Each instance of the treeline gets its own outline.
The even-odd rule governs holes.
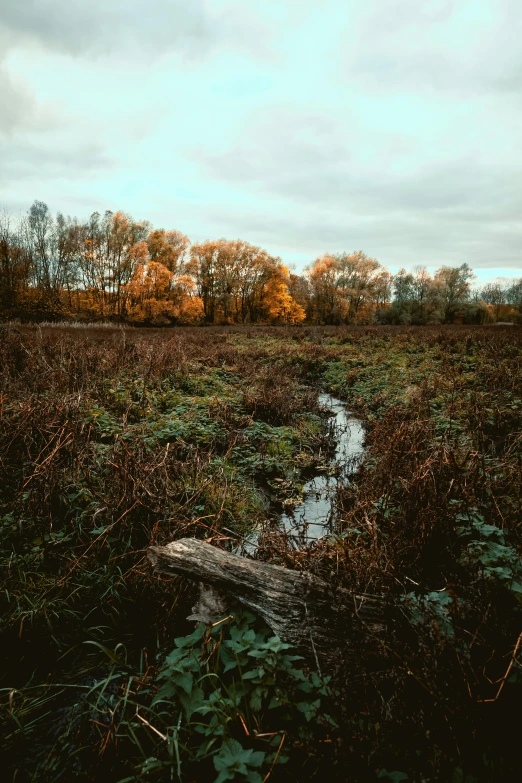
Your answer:
[[[59,214],[53,216],[45,202],[35,201],[26,215],[16,217],[5,211],[0,217],[0,318],[27,321],[75,319],[124,321],[140,325],[223,323],[357,323],[425,324],[430,323],[483,323],[505,320],[522,322],[522,279],[510,286],[491,284],[480,290],[473,288],[473,273],[466,263],[458,268],[442,267],[432,276],[422,267],[392,275],[379,262],[360,251],[323,256],[315,260],[302,275],[292,274],[279,258],[244,241],[220,239],[193,244],[181,231],[156,229],[146,221],[136,221],[122,212],[95,213],[85,222]]]

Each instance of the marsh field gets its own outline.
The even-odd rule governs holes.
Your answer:
[[[9,325],[0,328],[0,479],[1,635],[0,748],[4,780],[17,781],[290,781],[514,781],[522,775],[520,748],[522,675],[522,331],[516,327],[489,326],[385,327],[215,327],[159,329]],[[335,586],[383,597],[392,618],[373,658],[352,653],[336,672],[312,672],[248,612],[241,612],[212,629],[187,620],[198,589],[188,580],[158,577],[145,557],[148,547],[192,536],[234,552],[256,532],[256,546],[243,555],[315,574]],[[307,480],[336,473],[331,523],[317,539],[291,534],[279,521],[301,502]],[[341,399],[364,428],[364,456],[350,472],[335,461],[335,431],[319,392]]]

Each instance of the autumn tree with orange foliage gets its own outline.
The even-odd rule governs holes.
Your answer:
[[[203,305],[201,300],[195,293],[195,284],[188,274],[176,277],[172,271],[158,261],[150,261],[138,264],[131,280],[127,286],[125,292],[127,300],[126,312],[128,319],[133,323],[138,323],[158,325],[167,325],[171,323],[192,324],[200,322],[203,315]]]
[[[288,269],[283,265],[279,265],[268,280],[264,294],[265,309],[268,321],[275,323],[298,324],[305,320],[306,314],[304,309],[291,295],[289,289],[290,278]]]
[[[153,262],[159,262],[171,272],[175,273],[182,267],[186,252],[190,244],[190,240],[179,231],[174,230],[168,231],[161,229],[155,229],[150,232],[147,238],[147,243],[150,260]]]
[[[150,227],[146,221],[137,222],[121,211],[114,213],[106,211],[103,217],[97,212],[93,213],[84,229],[83,245],[79,260],[82,280],[85,289],[91,294],[93,310],[103,317],[112,316],[122,319],[125,315],[125,290],[133,276],[137,266],[144,263],[148,255],[146,240]]]
[[[377,303],[385,304],[390,294],[391,276],[379,263],[376,259],[371,258],[361,251],[355,251],[350,254],[325,255],[317,259],[308,270],[309,278],[313,293],[313,316],[316,321],[322,323],[368,323],[373,321]]]
[[[265,251],[242,240],[230,241],[223,239],[192,245],[189,271],[197,280],[198,292],[203,304],[205,320],[210,323],[255,322],[266,319],[293,324],[305,318],[304,310],[295,303],[288,291],[288,272],[279,259],[271,256]],[[277,297],[278,305],[269,303],[270,295]]]

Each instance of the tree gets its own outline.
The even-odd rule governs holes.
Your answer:
[[[393,280],[393,275],[382,267],[374,279],[373,284],[373,297],[376,305],[381,307],[389,305],[392,296]]]
[[[148,257],[146,242],[133,246],[139,250],[139,260],[136,264],[132,278],[125,287],[126,307],[130,320],[154,324],[164,324],[169,323],[169,317],[174,316],[172,302],[168,300],[167,295],[172,282],[173,274],[170,270],[159,262],[147,261]]]
[[[339,294],[347,303],[348,307],[345,318],[350,324],[356,321],[363,306],[372,306],[375,302],[375,287],[381,267],[377,260],[369,257],[362,251],[356,251],[351,254],[341,254],[336,257],[338,272],[337,286]]]
[[[507,287],[505,294],[506,303],[512,305],[519,314],[522,315],[522,277],[518,281],[514,281],[512,284]]]
[[[29,210],[27,225],[27,243],[32,262],[31,266],[32,280],[35,286],[48,292],[54,290],[56,286],[56,270],[53,261],[53,240],[54,226],[52,216],[47,205],[41,201],[35,200]]]
[[[443,266],[432,277],[425,267],[417,266],[409,273],[403,268],[394,276],[361,250],[321,255],[301,275],[290,273],[279,258],[243,240],[211,240],[190,245],[189,238],[179,231],[153,227],[146,221],[137,221],[122,211],[95,212],[83,223],[59,213],[54,218],[46,204],[36,199],[23,219],[16,221],[6,214],[0,217],[0,310],[10,316],[19,312],[23,318],[54,318],[72,313],[82,317],[108,317],[144,323],[245,323],[249,322],[298,323],[306,318],[319,323],[388,323],[419,324],[449,322],[481,323],[496,317],[522,320],[522,279],[509,284],[493,283],[471,292],[474,274],[466,263],[456,268]]]
[[[186,252],[190,243],[189,239],[179,231],[174,230],[168,231],[164,229],[156,229],[151,231],[146,240],[151,261],[160,263],[173,273],[180,271],[184,258]]]
[[[445,322],[451,322],[455,320],[458,308],[470,300],[471,284],[474,278],[473,270],[465,263],[456,268],[443,266],[435,272],[434,278],[434,282],[438,284],[440,289],[440,294],[444,303],[444,318]]]
[[[324,255],[317,259],[308,270],[308,274],[314,297],[315,319],[320,322],[329,323],[371,321],[375,312],[377,299],[385,295],[387,286],[389,291],[389,277],[383,276],[384,271],[378,261],[369,257],[361,251],[355,251],[350,254]]]
[[[269,255],[265,250],[240,240],[231,241],[223,239],[193,245],[190,252],[191,260],[185,267],[197,280],[198,293],[203,303],[206,322],[253,322],[266,315],[266,292],[273,276],[281,276],[285,279],[284,285],[288,286],[288,269],[284,273],[280,260]]]
[[[265,308],[268,320],[274,323],[299,324],[306,318],[306,313],[303,307],[294,300],[289,291],[289,271],[284,265],[280,264],[270,277],[268,281],[264,292]]]
[[[21,221],[15,222],[7,211],[1,211],[0,216],[0,312],[4,318],[20,315],[18,309],[21,303],[21,294],[28,289],[30,279],[30,267],[31,261],[23,242],[24,229]]]
[[[340,320],[340,314],[337,307],[337,263],[334,256],[326,254],[316,259],[311,266],[307,270],[313,297],[313,305],[314,321],[321,323],[333,323]]]
[[[35,200],[28,213],[27,219],[24,223],[23,241],[30,264],[31,308],[35,316],[55,317],[64,315],[62,296],[64,290],[69,290],[69,297],[76,280],[78,255],[74,246],[76,229],[73,221],[59,213],[55,220],[45,202]]]
[[[112,294],[111,298],[112,310],[119,316],[123,315],[124,309],[123,287],[127,285],[131,279],[138,264],[143,262],[148,252],[145,240],[148,234],[149,226],[146,222],[136,222],[129,216],[119,210],[116,214],[106,213],[104,228],[107,272],[109,290]]]
[[[311,315],[312,291],[310,283],[306,276],[290,273],[289,277],[288,288],[289,292],[292,297],[303,309],[308,317]]]
[[[411,273],[407,273],[403,268],[394,276],[394,301],[389,315],[393,323],[413,324],[418,325],[430,323],[440,323],[444,318],[444,305],[441,295],[441,282],[433,279],[424,266],[416,266]]]

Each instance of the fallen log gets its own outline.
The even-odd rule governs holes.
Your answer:
[[[203,584],[200,602],[191,618],[208,622],[214,621],[226,613],[234,600],[255,613],[284,641],[293,644],[308,661],[324,671],[339,660],[340,653],[345,666],[351,649],[383,633],[384,604],[380,598],[366,595],[354,595],[345,589],[335,588],[311,574],[261,562],[227,552],[195,539],[183,539],[164,546],[149,547],[148,556],[156,571],[169,575],[180,575]]]

